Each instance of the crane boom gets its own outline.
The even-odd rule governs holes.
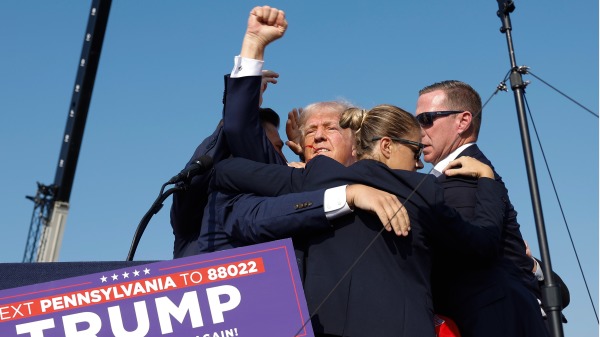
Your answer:
[[[39,262],[57,261],[69,209],[69,201],[87,117],[95,80],[112,0],[92,0],[86,31],[84,37],[83,45],[70,105],[58,163],[55,176],[54,185],[46,186],[38,183],[37,204],[34,197],[29,197],[35,204],[23,262],[34,262],[34,258]],[[40,192],[40,187],[45,190]]]

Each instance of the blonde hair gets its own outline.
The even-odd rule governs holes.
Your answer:
[[[340,117],[344,112],[344,111],[352,107],[354,105],[345,101],[339,100],[337,101],[328,101],[318,102],[310,104],[303,108],[298,120],[299,129],[301,133],[301,143],[304,143],[306,122],[311,114],[319,112],[330,112],[337,113]]]
[[[370,157],[373,152],[375,143],[373,138],[386,136],[396,138],[405,138],[420,133],[420,126],[415,117],[410,113],[396,106],[387,104],[384,104],[376,106],[369,110],[357,108],[350,108],[343,112],[339,123],[342,128],[349,128],[355,132],[356,146],[358,160],[366,157]]]
[[[306,125],[306,122],[311,115],[316,112],[323,112],[327,111],[337,113],[341,116],[344,111],[353,105],[349,103],[344,101],[327,101],[325,102],[320,102],[312,103],[304,107],[298,119],[298,123],[300,130],[304,136],[304,129]]]

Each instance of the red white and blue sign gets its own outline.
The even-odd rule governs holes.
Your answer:
[[[310,322],[291,240],[287,239],[179,259],[159,262],[0,291],[0,337],[143,337],[166,336],[189,337],[273,337],[314,336]]]

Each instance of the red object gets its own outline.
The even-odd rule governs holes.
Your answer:
[[[434,317],[435,332],[437,337],[459,337],[461,336],[458,328],[456,324],[449,318],[441,315],[435,314]]]

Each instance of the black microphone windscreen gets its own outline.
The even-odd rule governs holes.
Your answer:
[[[197,175],[204,173],[212,169],[213,161],[212,157],[204,155],[194,160],[184,169],[178,174],[172,177],[167,183],[168,184],[176,183],[181,181],[188,180],[192,178]]]
[[[200,157],[195,161],[199,164],[205,169],[207,170],[213,167],[213,160],[211,156],[205,155],[204,155]]]

